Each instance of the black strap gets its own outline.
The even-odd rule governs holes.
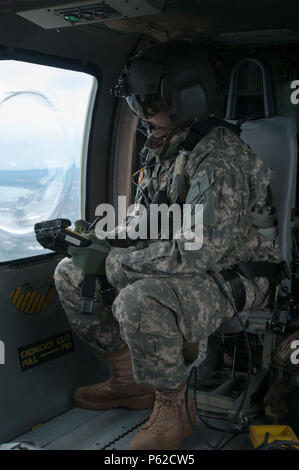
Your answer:
[[[246,302],[246,290],[240,275],[244,276],[249,280],[254,282],[255,278],[262,277],[268,278],[270,282],[269,291],[269,306],[272,311],[274,307],[276,288],[283,280],[290,279],[290,274],[287,263],[284,261],[277,263],[262,261],[251,261],[249,262],[243,262],[232,265],[232,267],[228,269],[224,269],[220,272],[224,279],[229,282],[231,287],[233,296],[235,301],[235,305],[238,312],[244,309]]]
[[[101,293],[103,304],[107,306],[111,306],[115,299],[116,295],[115,290],[112,285],[108,281],[106,275],[95,275],[85,274],[84,276],[81,293],[81,313],[89,315],[93,313],[93,308],[95,300],[95,296],[96,280],[98,278],[100,282],[101,286]]]
[[[244,309],[246,302],[246,292],[245,287],[241,278],[239,274],[232,269],[225,269],[221,271],[220,272],[220,273],[226,281],[230,283],[231,288],[235,303],[236,311],[240,312]]]
[[[178,147],[179,150],[184,149],[188,151],[192,151],[197,144],[212,128],[220,126],[228,128],[233,131],[236,135],[240,136],[241,132],[241,124],[235,124],[227,122],[221,119],[215,118],[213,117],[199,123],[196,122],[192,125],[186,138]]]
[[[84,276],[81,293],[81,313],[83,314],[87,314],[89,315],[93,313],[93,307],[95,299],[95,291],[96,275],[85,274]]]
[[[101,286],[101,292],[103,304],[107,306],[111,306],[113,303],[116,297],[116,292],[114,287],[109,283],[105,274],[103,275],[99,275],[98,278],[100,282]]]
[[[232,266],[232,270],[233,269],[253,282],[255,278],[260,277],[264,277],[268,278],[273,281],[278,285],[285,279],[290,279],[290,274],[287,263],[284,261],[277,263],[262,261],[251,261],[247,262],[241,262],[236,264]]]

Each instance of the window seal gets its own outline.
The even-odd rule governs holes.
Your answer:
[[[99,87],[98,82],[95,78],[93,86],[90,93],[88,110],[86,114],[84,127],[83,134],[81,156],[80,172],[79,193],[79,217],[85,219],[86,217],[86,190],[87,170],[89,150],[90,141],[91,139],[94,110],[96,108],[96,104],[98,96],[98,89]]]

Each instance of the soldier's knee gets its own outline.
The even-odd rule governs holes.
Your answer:
[[[139,331],[143,307],[142,303],[144,298],[143,293],[140,287],[140,283],[143,281],[136,281],[136,282],[122,289],[117,297],[114,302],[112,308],[113,314],[119,325],[126,337],[134,335]]]
[[[136,302],[133,284],[122,289],[115,299],[112,307],[113,313],[117,320],[120,321],[125,317],[123,316],[128,316],[130,311],[135,308]]]
[[[56,267],[54,274],[54,277],[55,281],[65,277],[66,273],[70,268],[69,263],[70,265],[71,259],[66,257],[61,260]]]
[[[58,291],[59,291],[61,286],[66,284],[75,288],[78,288],[83,279],[83,275],[81,271],[73,264],[71,258],[66,257],[61,260],[58,264],[55,270],[54,274],[55,284]]]
[[[117,316],[121,315],[121,316],[134,314],[134,312],[139,311],[145,307],[147,297],[152,291],[149,285],[148,280],[139,280],[129,285],[121,290],[114,302],[113,307],[115,311]]]

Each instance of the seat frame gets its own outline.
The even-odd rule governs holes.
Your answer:
[[[263,158],[269,167],[276,169],[274,186],[278,191],[273,191],[274,205],[278,208],[277,215],[279,230],[279,243],[283,258],[290,269],[292,262],[292,232],[294,224],[290,217],[291,209],[295,207],[297,164],[297,149],[296,126],[294,119],[277,116],[272,74],[269,65],[265,62],[252,57],[248,57],[242,60],[234,66],[231,76],[226,114],[225,118],[232,123],[236,113],[237,91],[240,68],[251,62],[259,66],[262,73],[265,119],[253,120],[243,123],[241,137],[252,146],[253,150]],[[250,417],[259,411],[253,406],[253,396],[265,382],[270,371],[272,354],[276,346],[278,335],[283,334],[292,309],[291,281],[286,280],[277,288],[275,305],[273,311],[267,309],[257,312],[251,311],[238,313],[243,322],[246,332],[264,336],[261,366],[256,374],[251,373],[249,381],[236,398],[230,398],[227,394],[232,391],[242,375],[235,370],[235,360],[237,349],[234,354],[233,366],[230,377],[226,378],[223,383],[209,392],[196,390],[197,407],[202,414],[209,415],[227,417],[237,426],[248,421]],[[199,342],[199,353],[197,358],[187,369],[188,376],[194,367],[199,368],[207,357],[208,338]],[[280,146],[284,154],[275,159],[275,150],[277,152],[277,142],[273,141],[274,157],[270,151],[268,143],[271,136],[271,130],[276,139],[280,131],[288,146]],[[235,333],[236,317],[227,321],[221,326],[223,335]],[[254,139],[257,126],[265,133],[266,146]],[[281,178],[285,180],[285,188],[281,187]],[[282,204],[278,204],[281,197],[285,197]],[[237,330],[240,335],[239,321]],[[229,327],[235,323],[231,331]]]

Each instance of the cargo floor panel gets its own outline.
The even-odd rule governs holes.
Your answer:
[[[151,410],[134,411],[122,408],[102,411],[86,410],[78,408],[73,408],[54,419],[13,440],[15,442],[20,441],[36,445],[38,447],[48,450],[127,450],[131,440],[142,424],[151,415]],[[198,420],[196,431],[183,442],[182,449],[191,450],[198,450],[209,449],[202,439],[204,439],[214,445],[219,441],[223,434],[207,428]],[[230,442],[226,445],[225,449],[253,449],[250,439],[248,434],[244,433],[237,436]],[[213,419],[209,419],[208,423],[225,429],[227,425],[226,421]]]
[[[126,432],[130,429],[138,425],[149,417],[151,410],[133,411],[125,408],[101,411],[90,410],[86,410],[78,408],[74,408],[50,421],[39,426],[31,431],[16,438],[12,441],[20,441],[29,443],[48,450],[74,450],[101,449],[118,437]]]

